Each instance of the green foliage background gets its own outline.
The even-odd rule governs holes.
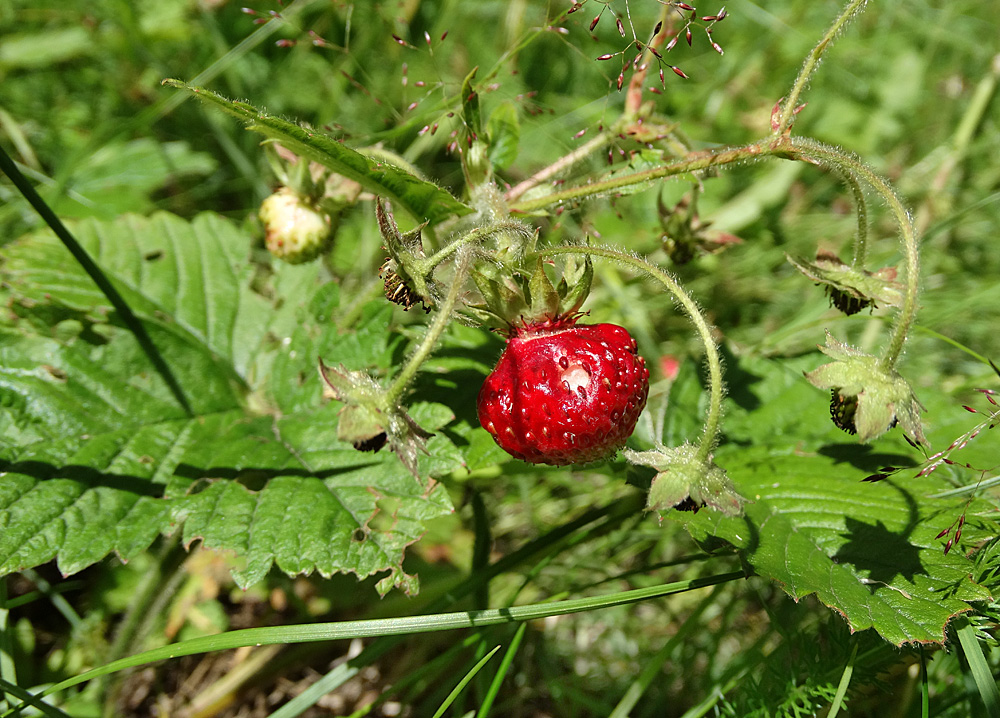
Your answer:
[[[476,65],[483,115],[510,143],[493,158],[501,180],[513,184],[581,144],[620,113],[624,95],[614,89],[621,60],[595,61],[626,46],[608,13],[590,36],[585,29],[604,5],[589,2],[560,32],[544,29],[555,8],[536,2],[295,3],[253,6],[263,16],[278,9],[286,20],[259,27],[234,3],[158,2],[13,2],[0,7],[0,127],[4,145],[128,300],[189,393],[194,416],[185,416],[107,302],[5,180],[0,186],[1,295],[9,311],[0,322],[0,518],[0,570],[6,575],[54,561],[62,575],[84,573],[93,621],[110,623],[117,610],[103,581],[124,581],[165,533],[224,552],[244,597],[203,601],[227,610],[271,586],[294,594],[286,575],[309,574],[320,603],[299,605],[286,622],[417,613],[420,607],[397,594],[376,605],[373,584],[436,595],[485,564],[483,545],[502,557],[589,509],[634,499],[647,477],[619,462],[583,471],[543,470],[508,460],[477,425],[472,391],[500,352],[500,339],[480,330],[453,326],[408,400],[418,421],[436,433],[422,467],[436,482],[417,484],[390,454],[363,455],[333,439],[338,406],[321,401],[316,359],[390,376],[421,332],[422,315],[402,314],[380,299],[377,271],[383,257],[369,202],[341,215],[334,250],[324,265],[293,267],[266,260],[253,212],[272,182],[255,132],[159,83],[174,76],[331,133],[352,148],[379,146],[397,153],[442,187],[461,193],[463,172],[448,147],[461,103],[461,82]],[[653,665],[665,679],[647,682],[647,714],[680,715],[712,696],[724,715],[811,714],[828,704],[853,647],[881,688],[852,697],[857,715],[907,707],[877,692],[910,690],[898,667],[914,657],[885,644],[942,642],[949,617],[974,608],[988,619],[996,578],[969,551],[994,535],[992,495],[972,503],[963,545],[946,555],[936,534],[958,518],[965,498],[927,498],[996,473],[997,441],[989,431],[955,457],[981,471],[950,465],[917,479],[920,455],[895,434],[862,448],[828,423],[827,397],[801,378],[824,359],[814,350],[826,329],[871,351],[885,339],[891,313],[844,318],[783,257],[829,247],[845,256],[856,224],[839,180],[802,163],[768,161],[705,176],[699,211],[713,229],[737,234],[743,244],[674,268],[723,333],[730,389],[720,462],[753,503],[744,519],[721,520],[708,512],[663,522],[637,511],[557,547],[541,564],[517,566],[464,607],[494,606],[649,585],[733,569],[739,548],[746,568],[765,577],[685,598],[588,614],[529,632],[505,714],[608,715],[639,670]],[[998,387],[985,358],[1000,358],[997,229],[1000,225],[997,14],[977,2],[875,3],[844,32],[812,82],[794,131],[853,151],[897,184],[923,233],[922,312],[901,367],[924,403],[931,446],[941,450],[978,423],[961,405],[989,408],[975,387]],[[719,57],[699,35],[669,56],[691,79],[667,76],[663,92],[646,97],[697,149],[752,141],[769,131],[769,114],[840,4],[780,0],[735,5],[713,35],[726,52]],[[663,437],[644,422],[632,445],[677,444],[697,433],[703,409],[697,343],[670,299],[623,271],[599,264],[590,318],[627,325],[654,368],[664,355],[682,360],[674,382],[656,372],[647,416],[663,418]],[[537,222],[553,242],[588,232],[664,262],[656,203],[673,206],[692,184],[676,181]],[[91,648],[78,634],[64,642],[77,667],[20,638],[20,676],[51,682],[117,656],[99,637]],[[961,671],[952,653],[934,663],[936,715],[960,715],[979,698],[949,687],[947,676]],[[900,262],[892,220],[876,208],[872,218],[874,267]],[[640,38],[652,30],[659,5],[631,1],[628,16]],[[417,710],[443,698],[426,686],[404,697]],[[909,468],[878,485],[859,482],[885,465]],[[806,600],[794,605],[778,587],[797,599],[814,594],[848,621]],[[27,612],[22,633],[34,635],[46,624]],[[604,171],[603,154],[580,171]]]

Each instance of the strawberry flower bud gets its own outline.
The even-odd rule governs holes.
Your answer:
[[[332,240],[331,218],[306,198],[287,187],[283,187],[263,201],[258,214],[265,227],[267,249],[275,256],[291,264],[299,264],[313,260],[328,249]]]
[[[706,460],[699,457],[699,447],[686,443],[681,446],[672,448],[660,447],[654,450],[641,452],[630,450],[623,451],[624,457],[633,464],[649,466],[657,470],[649,492],[647,506],[648,510],[663,511],[672,509],[696,511],[706,506],[727,516],[740,516],[747,500],[736,491],[725,470],[715,464],[710,455]]]
[[[847,315],[852,315],[867,307],[890,306],[900,306],[902,302],[902,292],[899,284],[895,281],[897,273],[895,268],[886,267],[874,272],[858,269],[845,263],[832,253],[821,250],[817,254],[815,263],[785,255],[789,262],[803,274],[818,283],[824,285],[833,305]]]
[[[827,345],[819,347],[822,352],[836,360],[804,375],[816,388],[832,390],[831,413],[834,423],[843,430],[852,434],[857,433],[859,440],[866,443],[877,438],[898,424],[910,439],[919,444],[926,444],[919,416],[924,409],[913,393],[907,381],[892,369],[883,369],[875,357],[837,341],[827,331]]]

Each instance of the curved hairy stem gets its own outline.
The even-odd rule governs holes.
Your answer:
[[[506,220],[473,229],[463,236],[448,244],[433,254],[423,259],[414,262],[414,269],[420,276],[429,277],[431,272],[453,254],[465,246],[482,242],[491,236],[507,232],[520,235],[525,239],[531,237],[531,232],[521,222]]]
[[[648,183],[658,179],[685,174],[781,153],[787,149],[787,138],[773,138],[769,137],[743,146],[693,153],[682,159],[666,162],[662,165],[648,170],[615,176],[567,188],[525,201],[511,203],[510,211],[514,213],[530,213],[550,206],[568,204],[583,199],[612,194],[617,191]]]
[[[779,116],[773,123],[773,134],[778,135],[785,134],[789,129],[793,121],[796,109],[799,105],[799,99],[811,76],[817,68],[824,54],[839,33],[853,17],[863,11],[868,0],[850,0],[844,9],[817,44],[808,55],[799,73],[794,82]]]
[[[421,366],[433,351],[441,335],[451,320],[452,312],[456,304],[468,270],[469,262],[469,253],[463,252],[458,256],[455,273],[448,292],[443,302],[439,305],[438,312],[417,349],[411,355],[402,369],[384,395],[384,400],[391,406],[398,402]]]
[[[903,306],[900,310],[888,344],[879,360],[880,367],[885,370],[891,370],[897,362],[910,329],[915,319],[918,304],[919,282],[919,256],[916,232],[911,216],[898,195],[887,180],[856,158],[836,148],[806,138],[790,138],[791,153],[825,166],[831,167],[849,176],[855,177],[866,183],[882,197],[895,218],[900,230],[900,239],[905,260],[906,274],[906,283]]]
[[[606,258],[634,268],[648,275],[666,287],[686,312],[704,344],[709,373],[709,391],[710,399],[703,432],[698,448],[697,458],[706,463],[717,441],[722,413],[722,401],[725,390],[720,355],[709,325],[695,301],[672,275],[636,256],[606,247],[576,246],[560,246],[538,252],[542,256],[552,256],[562,254],[584,254]]]
[[[862,187],[857,176],[850,174],[844,174],[844,180],[851,191],[854,201],[857,218],[857,232],[855,238],[852,265],[855,269],[863,270],[867,257],[868,219],[867,201]]]

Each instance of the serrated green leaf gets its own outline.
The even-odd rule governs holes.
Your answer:
[[[414,218],[436,224],[450,216],[467,214],[473,211],[445,190],[391,164],[381,163],[349,148],[325,134],[267,114],[246,103],[231,100],[204,88],[191,86],[176,80],[164,80],[165,85],[188,91],[200,99],[221,109],[245,122],[247,128],[279,142],[291,152],[322,164],[340,175],[357,182],[370,191],[406,209]]]
[[[389,331],[391,309],[382,301],[365,306],[352,330],[339,331],[328,312],[336,305],[314,268],[277,266],[263,295],[255,292],[256,272],[247,258],[251,240],[222,218],[206,214],[189,223],[163,213],[152,218],[125,217],[115,222],[86,221],[75,226],[82,242],[131,304],[191,397],[196,417],[187,418],[129,333],[117,325],[106,301],[48,233],[34,234],[8,246],[0,278],[9,288],[14,314],[0,336],[0,404],[6,407],[0,461],[0,576],[55,559],[64,574],[76,572],[114,552],[126,561],[146,549],[157,536],[182,528],[184,540],[235,554],[240,565],[234,576],[243,587],[261,579],[274,565],[290,574],[351,572],[361,577],[386,573],[379,587],[415,590],[417,580],[401,570],[404,550],[424,532],[424,522],[452,510],[447,492],[432,480],[418,483],[391,453],[364,454],[336,439],[339,404],[322,402],[315,364],[321,348],[344,361],[369,364],[385,372],[393,365],[402,338]],[[423,476],[449,473],[464,465],[461,453],[445,434],[432,438],[431,454],[420,459]],[[414,410],[434,429],[452,420],[450,409],[426,402]]]

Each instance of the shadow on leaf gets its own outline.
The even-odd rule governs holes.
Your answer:
[[[867,580],[872,591],[880,584],[890,584],[898,576],[911,583],[916,574],[928,575],[920,560],[918,548],[910,543],[907,531],[897,533],[891,532],[879,519],[874,526],[847,516],[845,536],[848,540],[831,559],[836,563],[847,563],[853,565]]]
[[[873,451],[871,446],[857,443],[848,443],[844,444],[828,444],[819,448],[818,453],[831,459],[838,464],[848,464],[868,474],[877,472],[883,467],[889,467],[906,468],[915,466],[914,458],[901,454],[892,454]]]

